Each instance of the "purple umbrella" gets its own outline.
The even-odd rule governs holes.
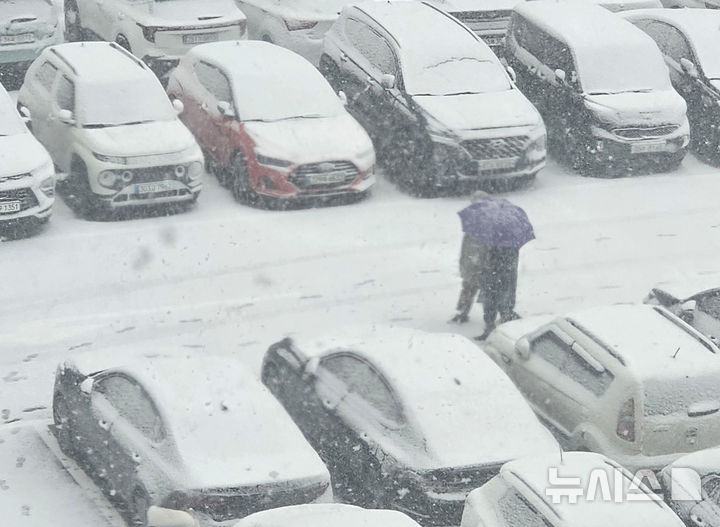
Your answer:
[[[489,247],[506,247],[519,248],[535,238],[533,228],[525,211],[521,208],[502,198],[481,198],[458,213],[461,220],[463,232],[474,238]]]

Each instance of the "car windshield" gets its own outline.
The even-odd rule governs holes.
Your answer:
[[[638,47],[635,49],[619,46],[613,50],[602,47],[585,52],[578,52],[578,70],[580,84],[584,92],[590,95],[599,95],[638,92],[648,92],[672,89],[667,67],[659,51],[655,48]]]
[[[175,112],[167,96],[159,86],[147,83],[115,81],[101,86],[80,86],[78,90],[78,100],[82,100],[82,105],[77,108],[77,119],[79,124],[84,127],[102,127],[158,121],[168,121],[176,118]]]
[[[461,57],[457,58],[450,58],[420,67],[411,67],[403,68],[403,77],[406,91],[411,95],[433,95],[438,96],[447,95],[472,94],[505,91],[511,89],[511,84],[501,65],[496,62],[470,57]]]

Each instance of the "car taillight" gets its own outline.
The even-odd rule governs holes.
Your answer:
[[[630,398],[623,404],[619,413],[618,417],[616,433],[620,438],[631,442],[635,441],[635,410],[634,399]]]
[[[318,22],[316,21],[309,21],[289,19],[284,19],[284,23],[289,31],[293,31],[306,29],[310,29],[316,26]]]
[[[141,28],[144,37],[146,41],[151,42],[155,42],[155,34],[159,28],[151,26],[144,26],[138,23],[137,25]]]

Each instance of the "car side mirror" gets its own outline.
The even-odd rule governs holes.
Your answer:
[[[680,64],[683,70],[686,74],[692,78],[698,78],[699,74],[696,65],[691,61],[685,58],[680,58]]]
[[[519,357],[525,360],[529,359],[530,355],[530,343],[528,337],[522,337],[515,343],[515,350]]]
[[[18,110],[21,117],[23,121],[27,124],[29,124],[31,120],[31,114],[29,109],[25,106],[20,106]]]
[[[381,77],[380,82],[381,86],[385,89],[393,89],[395,86],[396,82],[396,78],[394,75],[390,74],[383,74]]]
[[[177,115],[183,114],[184,110],[184,103],[179,99],[173,99],[172,101],[172,105]]]
[[[340,90],[338,93],[338,97],[343,105],[346,106],[347,106],[348,100],[346,95],[344,91]]]
[[[92,392],[93,384],[94,383],[93,378],[89,377],[88,377],[81,382],[79,386],[81,392],[88,395]]]
[[[66,109],[62,109],[57,112],[57,117],[58,121],[64,124],[69,125],[74,125],[75,123],[72,111]]]
[[[512,67],[508,66],[507,65],[506,70],[507,72],[512,81],[515,82],[517,81],[517,76],[515,71]]]
[[[556,69],[554,73],[555,73],[555,78],[563,84],[566,80],[566,73],[564,70],[560,69]]]
[[[304,368],[303,372],[305,377],[314,377],[317,373],[320,361],[318,357],[313,357],[306,362]]]
[[[219,101],[217,104],[217,108],[222,116],[230,118],[236,116],[232,106],[229,102],[225,101]]]
[[[198,525],[193,516],[186,512],[154,506],[150,506],[147,512],[147,527],[195,527]]]

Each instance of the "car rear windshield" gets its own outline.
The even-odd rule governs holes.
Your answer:
[[[512,85],[502,67],[498,63],[471,57],[461,57],[459,58],[450,58],[422,67],[406,68],[403,72],[406,91],[412,95],[432,95],[436,96],[460,94],[470,94],[494,92],[510,90]]]
[[[645,396],[644,409],[644,415],[665,415],[680,414],[687,415],[691,414],[698,415],[705,413],[714,413],[720,404],[720,386],[716,375],[701,377],[681,377],[676,379],[658,378],[645,381],[644,392]]]
[[[159,84],[139,82],[123,82],[118,79],[99,86],[80,86],[76,107],[78,123],[85,127],[95,127],[116,126],[146,122],[167,121],[177,118],[175,112],[167,96]]]

